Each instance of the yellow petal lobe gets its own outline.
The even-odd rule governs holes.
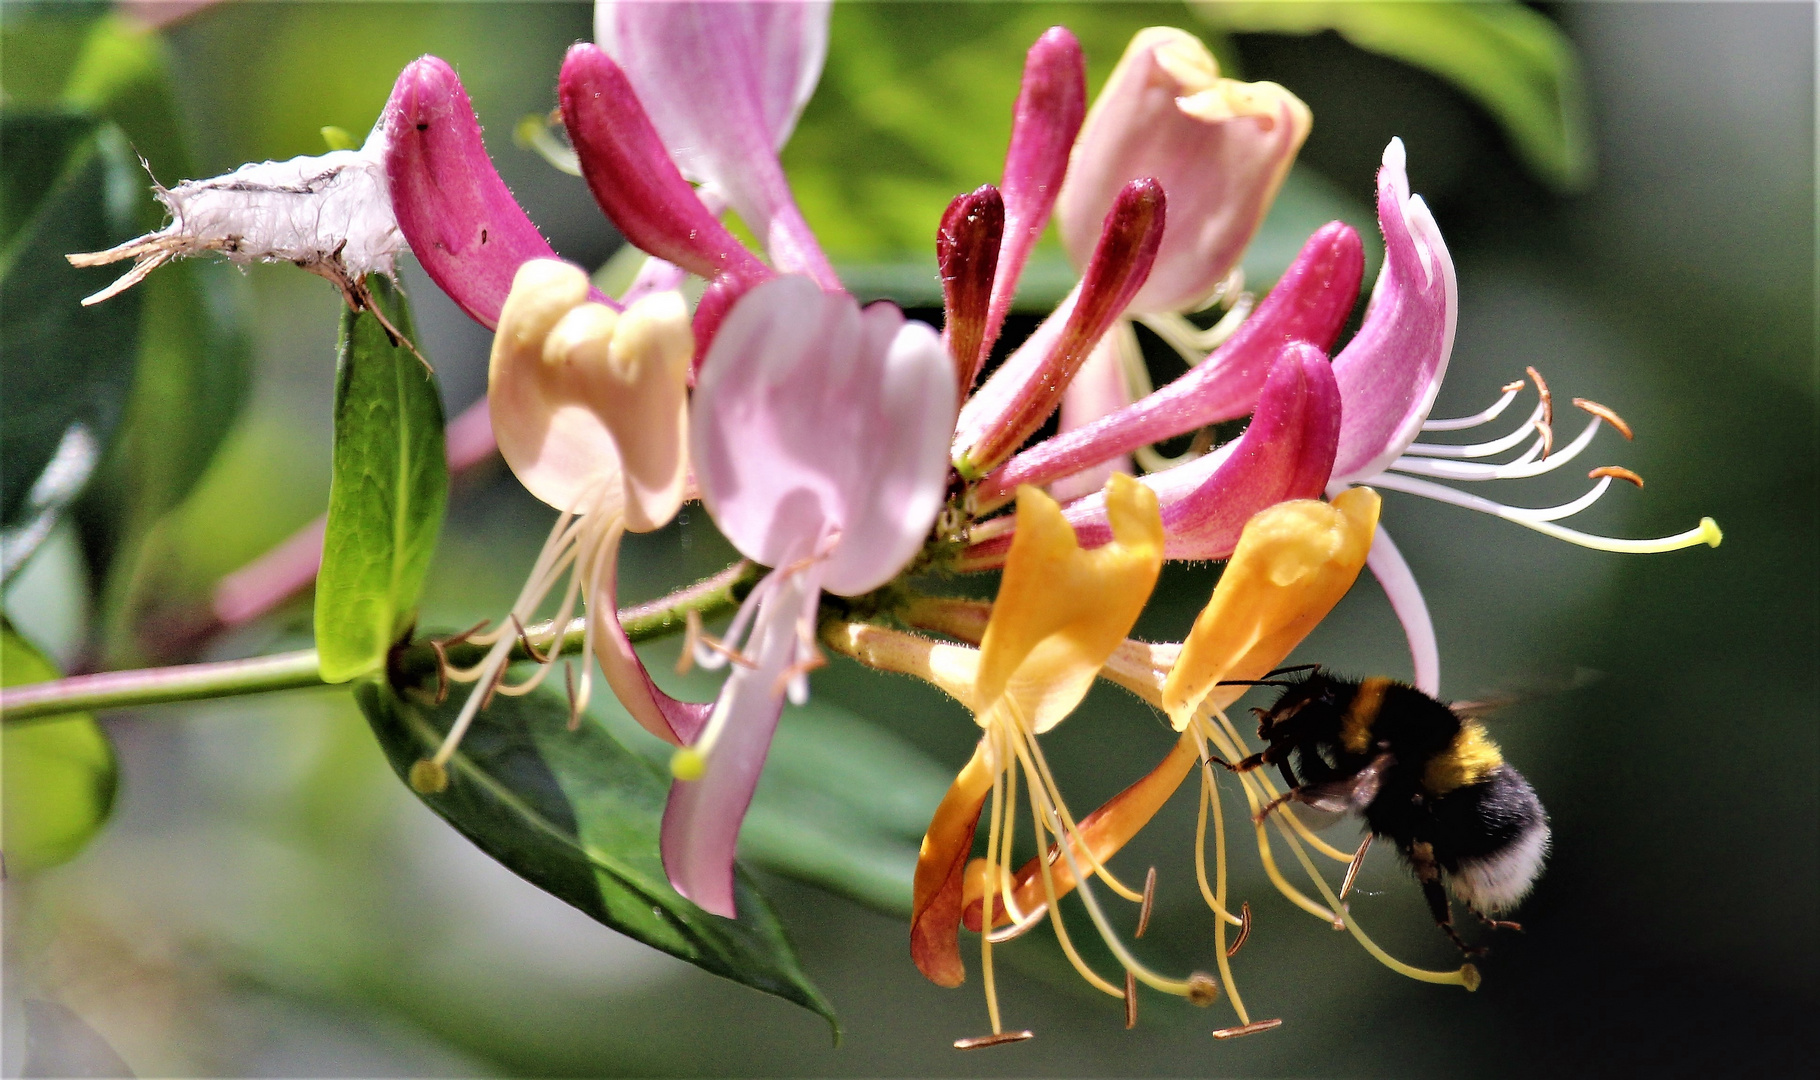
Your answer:
[[[1243,693],[1244,687],[1215,687],[1223,679],[1259,679],[1279,664],[1350,588],[1363,566],[1375,532],[1381,500],[1374,490],[1360,487],[1347,490],[1332,501],[1298,500],[1277,504],[1258,513],[1248,523],[1210,601],[1196,621],[1161,691],[1162,704],[1177,730],[1183,730],[1204,700],[1222,708]]]

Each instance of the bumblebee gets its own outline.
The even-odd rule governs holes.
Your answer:
[[[1517,924],[1497,919],[1527,896],[1541,870],[1551,838],[1546,815],[1532,787],[1504,758],[1477,719],[1404,683],[1385,678],[1345,679],[1314,666],[1279,670],[1257,684],[1284,688],[1273,707],[1255,710],[1266,749],[1227,767],[1242,772],[1274,764],[1289,790],[1263,810],[1259,819],[1290,801],[1318,810],[1362,815],[1371,835],[1393,842],[1422,887],[1435,922],[1468,957],[1486,951],[1465,942],[1454,927],[1448,889],[1492,929],[1521,929]],[[1349,887],[1366,850],[1362,846],[1346,879]]]

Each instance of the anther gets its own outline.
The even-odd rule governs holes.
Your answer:
[[[1573,405],[1607,422],[1627,440],[1633,440],[1633,430],[1615,411],[1599,403],[1584,398],[1573,398]]]
[[[1524,380],[1516,380],[1501,387],[1500,391],[1504,393],[1510,393],[1520,390],[1526,385]]]
[[[1134,932],[1134,939],[1143,937],[1147,929],[1153,909],[1155,897],[1157,874],[1155,867],[1151,865],[1146,874],[1137,926]]]
[[[1603,466],[1592,470],[1588,474],[1589,479],[1596,479],[1606,477],[1624,480],[1633,484],[1640,489],[1644,487],[1644,482],[1640,475],[1629,469],[1617,466]]]
[[[973,1050],[1029,1040],[1035,1036],[1032,1030],[1020,1030],[1022,1031],[1007,1032],[986,1036],[957,1039],[952,1043],[956,1050]]]
[[[1253,1022],[1240,1026],[1216,1030],[1211,1033],[1214,1038],[1225,1040],[1263,1032],[1280,1027],[1284,1022],[1280,1019],[1272,1019]]]
[[[1342,900],[1349,894],[1362,867],[1367,852],[1375,834],[1367,833],[1354,855],[1349,865],[1338,895]]]
[[[429,643],[437,658],[436,672],[437,686],[432,705],[439,706],[446,702],[450,688],[448,674],[450,666],[443,643],[431,637]]]
[[[798,677],[827,665],[828,661],[818,650],[808,658],[791,665],[780,673],[772,689],[773,698],[783,696],[791,682]]]
[[[509,617],[516,631],[516,635],[528,658],[541,665],[550,663],[550,655],[540,653],[531,640],[519,616],[514,612]],[[560,634],[556,640],[560,641]]]
[[[1130,1030],[1136,1026],[1137,1020],[1136,980],[1134,974],[1128,969],[1125,974],[1124,1001],[1125,1023],[1125,1029]]]
[[[1217,981],[1210,975],[1204,972],[1193,972],[1187,980],[1187,1001],[1198,1007],[1208,1007],[1218,999],[1219,989]]]
[[[1234,956],[1247,941],[1252,927],[1252,918],[1248,900],[1241,903],[1241,921],[1239,930],[1233,941],[1226,950],[1226,955],[1228,959]]]
[[[565,663],[564,670],[565,689],[569,706],[569,716],[566,727],[568,731],[575,731],[579,729],[582,709],[577,698],[573,665]]]
[[[447,789],[449,781],[446,769],[440,764],[431,759],[419,759],[412,765],[408,774],[408,783],[415,792],[422,795],[437,794]]]
[[[1526,372],[1535,384],[1543,414],[1536,425],[1542,437],[1541,459],[1546,459],[1552,451],[1554,442],[1552,429],[1553,415],[1552,397],[1544,379],[1534,366],[1526,367]]]

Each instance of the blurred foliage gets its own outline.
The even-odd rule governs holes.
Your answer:
[[[380,669],[392,645],[410,630],[444,516],[450,484],[444,445],[444,417],[435,376],[414,344],[414,325],[404,296],[375,274],[367,284],[389,327],[373,311],[342,312],[336,387],[333,467],[323,554],[316,588],[315,635],[323,680],[339,683]]]
[[[803,973],[781,923],[742,869],[736,872],[737,921],[709,914],[675,892],[664,873],[657,844],[669,779],[592,723],[571,730],[569,701],[547,688],[519,696],[498,695],[477,715],[448,763],[447,788],[421,796],[430,807],[490,855],[538,886],[616,930],[713,972],[798,1003],[826,1017],[839,1038],[833,1008]],[[361,683],[355,693],[396,773],[404,779],[441,744],[468,695],[460,691],[438,706],[424,706],[410,690],[402,697],[378,683]]]
[[[7,724],[0,749],[0,792],[5,802],[0,814],[4,821],[4,863],[7,875],[28,874],[65,862],[76,855],[101,829],[113,809],[118,773],[113,747],[92,716],[81,714],[30,724]],[[8,622],[0,627],[0,685],[15,686],[58,679],[61,673]]]
[[[1582,190],[1592,181],[1595,165],[1587,104],[1577,56],[1570,41],[1551,19],[1515,0],[1432,1],[1428,2],[1356,0],[1333,2],[1286,2],[1261,0],[1189,0],[1204,25],[1226,33],[1264,32],[1305,35],[1333,29],[1353,44],[1434,73],[1470,95],[1500,123],[1522,159],[1539,178],[1563,193]]]

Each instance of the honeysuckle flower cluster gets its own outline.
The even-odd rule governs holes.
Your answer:
[[[1438,649],[1415,578],[1379,525],[1379,487],[1435,498],[1606,551],[1662,551],[1720,539],[1714,523],[1656,541],[1611,540],[1557,526],[1632,472],[1596,467],[1586,496],[1548,509],[1510,507],[1436,482],[1527,478],[1568,464],[1608,425],[1632,433],[1611,408],[1575,398],[1590,423],[1557,449],[1552,396],[1534,369],[1479,415],[1431,421],[1459,312],[1453,264],[1431,212],[1410,189],[1402,142],[1385,148],[1375,204],[1386,255],[1357,333],[1338,346],[1364,277],[1363,241],[1340,221],[1321,227],[1262,299],[1243,295],[1238,263],[1310,129],[1309,109],[1281,86],[1224,79],[1208,50],[1184,31],[1156,27],[1136,37],[1090,110],[1080,44],[1057,26],[1030,47],[1001,181],[959,195],[932,229],[945,304],[940,331],[848,294],[797,205],[778,157],[817,82],[828,39],[827,3],[600,3],[594,42],[572,47],[558,77],[559,114],[583,178],[614,226],[650,258],[627,295],[611,299],[555,254],[496,174],[456,72],[428,55],[402,72],[372,137],[334,176],[384,177],[363,197],[324,187],[316,223],[289,209],[281,238],[264,195],[201,217],[174,201],[172,225],[116,252],[151,261],[207,249],[260,258],[327,251],[350,270],[397,235],[460,308],[494,331],[488,409],[502,456],[526,488],[560,513],[525,586],[475,666],[446,673],[475,685],[442,749],[411,772],[420,792],[442,789],[448,757],[493,694],[525,693],[554,671],[562,638],[534,641],[525,624],[554,595],[559,626],[581,605],[591,653],[614,696],[643,727],[675,747],[661,846],[671,884],[708,911],[732,917],[735,841],[785,701],[803,701],[825,649],[939,686],[975,714],[981,740],[932,819],[915,873],[910,955],[929,979],[948,987],[964,981],[959,928],[976,930],[991,1032],[957,1047],[1028,1038],[1000,1021],[992,947],[1047,921],[1081,976],[1137,1016],[1137,984],[1206,1005],[1224,995],[1238,1019],[1221,1037],[1264,1030],[1240,1000],[1230,959],[1250,931],[1249,906],[1228,899],[1225,824],[1213,766],[1251,753],[1224,709],[1278,666],[1369,566],[1386,588],[1410,639],[1418,687],[1438,690]],[[658,529],[696,498],[743,557],[767,569],[719,638],[692,631],[687,656],[729,674],[713,702],[680,702],[657,688],[615,616],[617,550],[625,532]],[[1193,865],[1213,920],[1212,973],[1158,973],[1137,957],[1092,882],[1138,906],[1136,937],[1152,911],[1155,877],[1134,888],[1107,865],[1197,767],[1202,781]],[[1161,763],[1096,812],[1076,818],[1044,757],[1039,737],[1072,714],[1096,678],[1121,685],[1166,714],[1180,738]],[[1274,807],[1283,795],[1263,773],[1238,773],[1266,873],[1285,896],[1408,976],[1474,986],[1477,973],[1408,968],[1371,943],[1309,855],[1356,861]],[[986,372],[1032,248],[1053,217],[1081,280],[1029,336]],[[1181,644],[1129,638],[1166,559],[1226,560],[1218,586]],[[1109,979],[1075,949],[1058,902],[1073,890],[1123,972]],[[1493,424],[1529,383],[1539,402],[1514,432],[1474,445],[1423,443],[1420,436]],[[1186,358],[1188,373],[1152,391],[1132,326],[1141,322]],[[995,602],[948,599],[924,587],[942,574],[1002,570]],[[1248,416],[1243,435],[1170,461],[1154,445]],[[1306,872],[1315,897],[1292,885],[1275,860],[1272,828]],[[332,156],[247,168],[289,177],[324,175]],[[1036,855],[1017,867],[1018,804],[1022,785]],[[530,676],[506,681],[516,644],[539,662]],[[750,251],[721,221],[730,210],[761,243]],[[577,723],[592,691],[587,664],[571,695]],[[676,289],[688,275],[705,283],[693,312]],[[1206,330],[1187,318],[1213,303],[1230,309]],[[207,181],[174,189],[212,195],[236,187]],[[984,857],[973,858],[980,815],[987,815]],[[1035,438],[1060,409],[1058,433]]]

